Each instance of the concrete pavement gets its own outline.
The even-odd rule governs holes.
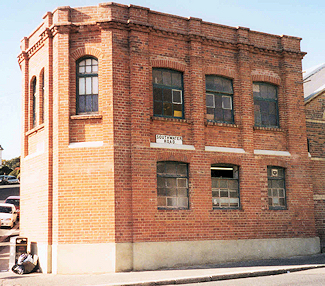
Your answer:
[[[4,272],[0,273],[0,285],[3,286],[63,286],[61,285],[73,286],[136,285],[165,285],[182,284],[224,280],[231,279],[272,275],[305,270],[314,268],[325,267],[325,254],[316,254],[318,255],[294,257],[285,259],[276,259],[228,263],[215,265],[208,265],[192,267],[185,267],[174,269],[168,269],[153,271],[143,271],[120,273],[90,274],[80,275],[60,275],[36,273],[27,274],[20,276],[10,272]]]

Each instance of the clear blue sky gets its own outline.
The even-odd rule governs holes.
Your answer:
[[[200,18],[206,21],[232,26],[238,26],[247,27],[253,30],[280,35],[284,34],[303,38],[301,45],[302,50],[308,53],[303,60],[303,68],[306,69],[325,62],[325,38],[324,34],[325,20],[325,1],[317,0],[312,1],[292,0],[271,1],[267,0],[191,0],[134,0],[126,1],[122,0],[114,2],[125,4],[133,4],[147,7],[153,10],[187,17],[191,16]],[[3,159],[10,159],[20,155],[21,129],[21,86],[22,78],[16,56],[20,53],[20,41],[24,36],[28,36],[42,21],[42,16],[48,11],[52,11],[59,6],[68,6],[75,7],[95,5],[106,1],[84,0],[54,0],[50,1],[38,0],[29,1],[25,0],[0,0],[0,122],[0,144],[4,148]]]

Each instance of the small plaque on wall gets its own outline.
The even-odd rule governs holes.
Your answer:
[[[182,136],[177,136],[161,135],[156,135],[156,143],[165,144],[173,144],[182,145]]]

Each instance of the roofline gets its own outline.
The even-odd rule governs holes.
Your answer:
[[[324,88],[319,91],[315,93],[310,94],[310,95],[305,98],[304,99],[304,104],[306,104],[310,102],[312,100],[320,95],[324,92],[325,92],[325,88]]]

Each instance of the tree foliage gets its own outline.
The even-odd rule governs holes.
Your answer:
[[[14,170],[18,167],[19,169],[20,165],[20,156],[9,160],[2,160],[2,165],[5,166],[9,167],[10,169]]]

